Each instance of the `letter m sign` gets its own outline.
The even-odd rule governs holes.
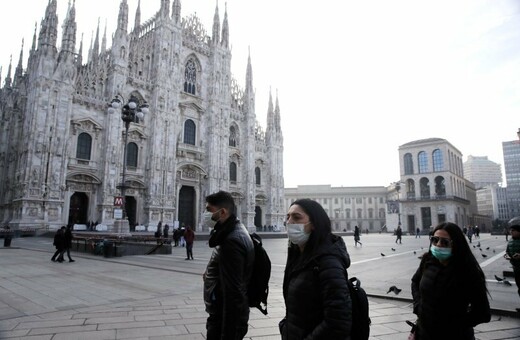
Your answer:
[[[123,206],[123,197],[116,197],[118,196],[114,197],[114,206]]]

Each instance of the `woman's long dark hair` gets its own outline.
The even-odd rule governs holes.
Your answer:
[[[304,258],[310,257],[318,246],[326,242],[330,242],[331,227],[331,223],[327,214],[321,205],[316,201],[309,199],[298,199],[291,204],[291,206],[298,205],[309,217],[310,221],[314,227],[314,228],[305,246],[303,254]]]

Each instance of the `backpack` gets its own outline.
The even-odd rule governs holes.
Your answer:
[[[347,286],[348,286],[352,303],[352,319],[351,340],[369,340],[371,320],[369,316],[369,304],[366,292],[361,286],[360,280],[355,277],[353,277],[347,280]]]
[[[264,315],[267,315],[267,299],[269,291],[269,287],[268,285],[271,273],[271,262],[269,257],[263,246],[261,237],[255,233],[251,233],[250,236],[253,242],[255,257],[252,274],[248,287],[248,294],[249,306],[258,308]]]

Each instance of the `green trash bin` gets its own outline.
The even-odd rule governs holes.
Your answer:
[[[104,257],[108,258],[114,256],[114,243],[111,241],[105,240],[103,243],[103,247]]]

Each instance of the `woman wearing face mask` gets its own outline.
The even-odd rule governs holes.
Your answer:
[[[473,326],[490,321],[490,310],[484,273],[473,255],[459,226],[452,223],[442,223],[434,229],[429,252],[424,254],[418,269],[412,279],[412,292],[414,304],[414,313],[418,316],[416,338],[421,340],[432,339],[461,340],[474,339]]]
[[[352,307],[347,285],[346,268],[350,266],[350,261],[345,244],[342,238],[331,233],[331,222],[321,205],[309,199],[301,199],[293,202],[287,214],[286,226],[289,240],[288,256],[283,283],[283,292],[286,308],[286,317],[279,323],[282,339],[349,339],[352,320]]]

